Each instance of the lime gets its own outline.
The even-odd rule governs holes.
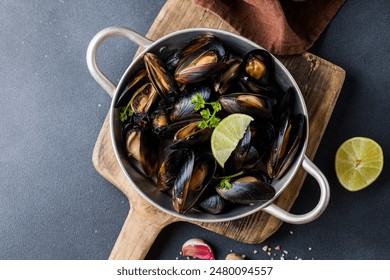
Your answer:
[[[219,124],[215,128],[211,136],[211,147],[213,155],[216,160],[221,167],[224,167],[225,163],[228,159],[240,140],[243,137],[248,126],[253,119],[251,116],[244,114],[236,113],[228,116],[221,120]]]
[[[384,162],[384,158],[382,148],[374,140],[363,137],[355,137],[345,141],[338,149],[336,153],[335,162],[336,175],[341,185],[349,191],[358,191],[368,186],[376,180],[380,174],[382,170]]]

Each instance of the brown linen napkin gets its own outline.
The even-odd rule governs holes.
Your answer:
[[[216,14],[228,23],[242,35],[252,40],[273,53],[279,55],[288,55],[301,53],[310,48],[346,0],[308,0],[304,1],[280,0],[192,0],[197,4]]]

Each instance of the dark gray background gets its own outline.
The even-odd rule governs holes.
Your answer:
[[[1,0],[0,5],[0,80],[1,84],[0,105],[0,259],[107,259],[128,213],[129,205],[125,196],[96,172],[91,161],[92,150],[110,105],[110,99],[91,77],[86,67],[85,54],[89,42],[95,33],[108,26],[119,25],[130,27],[142,34],[146,33],[165,1],[161,0],[145,1],[129,0],[107,1],[43,0],[39,1]],[[230,250],[244,254],[250,259],[270,259],[261,249],[263,245],[279,246],[288,251],[285,259],[389,259],[390,247],[390,177],[387,165],[378,180],[365,190],[355,193],[344,190],[337,181],[334,170],[334,156],[339,144],[352,136],[365,136],[375,139],[382,147],[387,160],[390,155],[389,133],[390,83],[390,1],[349,0],[343,7],[310,51],[344,68],[347,74],[343,89],[314,161],[328,178],[331,188],[331,197],[328,209],[318,220],[306,225],[283,225],[278,232],[262,244],[252,245],[242,244],[187,223],[174,224],[164,229],[147,255],[148,259],[176,259],[184,241],[193,237],[203,238],[211,244],[218,259],[223,259]],[[101,67],[113,81],[118,81],[134,55],[137,46],[122,38],[113,38],[103,45],[98,56]],[[308,178],[292,210],[295,214],[307,212],[315,205],[318,195],[315,180]]]

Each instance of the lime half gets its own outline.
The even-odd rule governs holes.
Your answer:
[[[216,160],[221,167],[224,167],[225,163],[228,159],[240,140],[244,135],[246,130],[250,123],[254,119],[250,116],[245,114],[236,113],[230,115],[223,119],[221,121],[213,131],[211,138],[211,147],[213,155]]]
[[[375,181],[378,177],[383,169],[384,159],[382,148],[380,147],[378,143],[371,139],[363,137],[355,137],[345,141],[337,150],[335,160],[335,168],[337,177],[341,185],[349,191],[357,191],[365,188]]]

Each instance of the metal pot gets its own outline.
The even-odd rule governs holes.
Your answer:
[[[146,178],[130,164],[121,137],[121,123],[116,116],[115,104],[129,81],[143,65],[143,55],[147,52],[157,52],[162,48],[173,49],[184,45],[188,41],[202,34],[208,33],[216,36],[222,40],[228,45],[241,53],[245,53],[253,49],[262,47],[243,37],[229,32],[213,29],[197,28],[182,30],[169,34],[153,42],[131,30],[123,27],[110,27],[101,31],[91,40],[87,52],[87,63],[90,73],[94,78],[112,98],[110,114],[110,130],[112,142],[116,157],[122,170],[135,189],[148,201],[161,210],[182,220],[205,222],[223,222],[241,218],[261,210],[274,216],[285,222],[296,224],[301,224],[313,221],[321,215],[327,206],[330,192],[327,180],[323,174],[305,155],[308,139],[309,123],[306,105],[299,88],[291,75],[281,62],[275,58],[275,71],[276,79],[284,90],[291,86],[296,89],[296,110],[304,115],[306,119],[306,128],[300,150],[295,159],[283,177],[275,181],[273,185],[277,191],[274,198],[266,203],[259,204],[238,206],[226,213],[218,215],[214,215],[191,211],[185,214],[179,214],[173,209],[171,199],[167,196],[158,191],[153,181]],[[124,73],[117,87],[101,72],[96,62],[96,56],[98,48],[104,41],[113,36],[122,36],[126,37],[145,49],[138,55]],[[305,170],[316,179],[320,188],[320,200],[313,210],[305,214],[297,215],[289,213],[272,203],[288,186],[301,166]]]

